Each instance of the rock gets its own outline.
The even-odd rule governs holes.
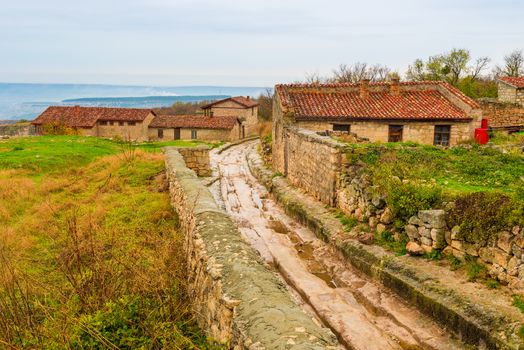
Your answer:
[[[453,255],[453,248],[450,246],[448,246],[442,250],[442,253],[445,255]]]
[[[488,273],[491,277],[496,278],[498,278],[499,275],[504,272],[504,270],[501,266],[494,264],[495,265],[491,265],[488,269]]]
[[[446,226],[446,213],[444,210],[438,209],[434,209],[432,210],[423,210],[419,211],[418,216],[424,223],[426,223],[430,224],[432,228],[445,228]]]
[[[461,251],[454,248],[452,248],[452,252],[453,256],[460,260],[464,260],[465,258],[465,253]]]
[[[463,245],[463,241],[456,240],[452,240],[451,245],[451,247],[455,249],[460,251],[464,251]]]
[[[363,244],[368,245],[372,245],[374,242],[374,235],[371,233],[366,233],[358,237],[358,241]]]
[[[524,236],[523,234],[519,234],[514,238],[514,242],[519,248],[523,248],[524,250]]]
[[[509,260],[507,267],[507,271],[508,275],[512,276],[516,276],[519,274],[518,267],[521,263],[521,260],[518,258],[514,256]]]
[[[370,217],[368,222],[370,227],[370,228],[374,229],[376,228],[378,223],[378,219],[374,216]]]
[[[380,234],[386,231],[386,226],[384,224],[378,223],[376,227],[376,231],[379,235]]]
[[[524,264],[523,264],[518,267],[518,275],[519,279],[524,280]]]
[[[500,272],[497,277],[498,280],[503,284],[507,284],[508,282],[508,274],[505,272]]]
[[[511,253],[512,236],[509,232],[505,231],[504,231],[499,234],[498,242],[497,240],[497,246],[501,249],[507,253]]]
[[[493,263],[498,265],[505,269],[507,269],[508,263],[510,259],[510,256],[505,251],[498,249],[494,249]]]
[[[511,249],[511,253],[515,256],[517,257],[521,257],[523,252],[522,248],[515,244],[513,244]]]
[[[408,242],[406,246],[406,249],[409,255],[415,256],[419,256],[424,254],[425,252],[425,250],[418,244],[414,242]]]
[[[418,240],[420,236],[418,230],[416,226],[412,225],[406,225],[405,227],[405,231],[411,241],[413,241]]]
[[[466,253],[467,254],[471,256],[478,257],[479,255],[479,244],[475,244],[464,242],[463,243],[463,248]]]
[[[422,244],[422,245],[426,245],[427,246],[432,247],[433,243],[433,241],[429,238],[425,237],[421,237],[420,240]]]
[[[460,232],[460,226],[454,226],[451,231],[451,239],[453,240],[457,239],[458,235]]]
[[[490,264],[493,262],[494,254],[494,250],[497,248],[484,247],[479,249],[479,255],[481,260],[486,263]]]
[[[450,245],[452,240],[451,233],[451,231],[446,230],[444,235],[445,241],[447,245]]]
[[[438,249],[443,249],[447,244],[445,238],[445,230],[443,229],[439,229],[433,228],[430,233],[433,241],[433,248]]]
[[[445,208],[444,206],[446,212],[449,212],[453,210],[456,206],[455,202],[449,202],[445,204]]]
[[[357,220],[360,221],[362,220],[363,214],[362,210],[359,208],[358,207],[355,211],[354,215]]]
[[[428,253],[428,254],[432,252],[433,248],[430,246],[426,245],[422,244],[424,245],[421,245],[421,248],[426,252],[424,253]]]
[[[409,224],[416,226],[424,226],[424,223],[417,217],[419,216],[412,216],[408,221]]]
[[[431,230],[423,226],[421,227],[419,227],[418,230],[420,236],[428,238],[431,238]]]
[[[393,215],[390,208],[386,208],[382,214],[380,218],[380,221],[385,224],[391,224],[393,221]]]
[[[371,202],[376,208],[380,209],[384,207],[385,203],[384,197],[380,195],[376,194],[374,195],[373,196]]]
[[[513,235],[518,235],[520,231],[520,226],[516,225],[518,226],[515,226],[513,227],[511,233],[512,231]]]

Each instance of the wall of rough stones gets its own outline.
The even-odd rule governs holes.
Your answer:
[[[179,152],[183,157],[187,167],[195,172],[198,176],[205,177],[211,176],[211,172],[209,152],[211,148],[209,146],[201,145],[201,146],[182,148],[177,148]]]
[[[506,103],[517,104],[524,107],[524,89],[518,89],[514,87],[500,81],[498,83],[498,101]]]
[[[6,136],[9,137],[18,137],[35,135],[36,133],[34,126],[30,125],[21,125],[11,124],[8,124],[4,125],[0,125],[0,137]]]
[[[187,265],[187,281],[194,314],[200,327],[206,332],[208,337],[216,342],[235,350],[290,349],[316,350],[337,348],[336,338],[330,331],[316,324],[311,317],[301,310],[283,284],[263,263],[254,249],[243,240],[240,233],[230,217],[217,206],[210,191],[205,187],[192,170],[188,169],[178,149],[170,147],[165,149],[166,161],[166,169],[172,204],[179,217],[179,230],[184,236],[183,242]]]
[[[484,100],[480,102],[484,117],[488,119],[489,126],[493,128],[505,128],[519,126],[524,128],[524,104],[520,106],[513,103],[505,103],[494,101]]]

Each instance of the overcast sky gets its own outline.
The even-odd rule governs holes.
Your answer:
[[[414,59],[447,51],[454,47],[469,48],[474,56],[490,56],[496,64],[511,50],[524,47],[524,1],[518,0],[260,0],[124,0],[0,0],[0,82],[86,83],[165,85],[172,86],[187,85],[270,86],[277,82],[286,82],[300,79],[307,73],[319,72],[322,76],[341,63],[365,62],[385,64],[402,73]]]

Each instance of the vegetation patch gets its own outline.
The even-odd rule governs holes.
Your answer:
[[[0,343],[13,348],[56,349],[207,349],[211,347],[198,329],[189,310],[184,281],[184,261],[178,234],[175,229],[177,222],[165,185],[163,156],[158,153],[126,148],[113,141],[90,138],[65,136],[61,137],[40,137],[10,140],[11,148],[18,144],[24,149],[6,157],[0,155]]]

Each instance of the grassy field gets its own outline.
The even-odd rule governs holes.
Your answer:
[[[195,325],[188,309],[183,279],[184,269],[178,234],[175,230],[177,219],[170,205],[163,171],[163,155],[156,151],[161,145],[148,145],[145,151],[106,140],[82,137],[49,136],[0,141],[0,348],[21,349],[211,349]]]

